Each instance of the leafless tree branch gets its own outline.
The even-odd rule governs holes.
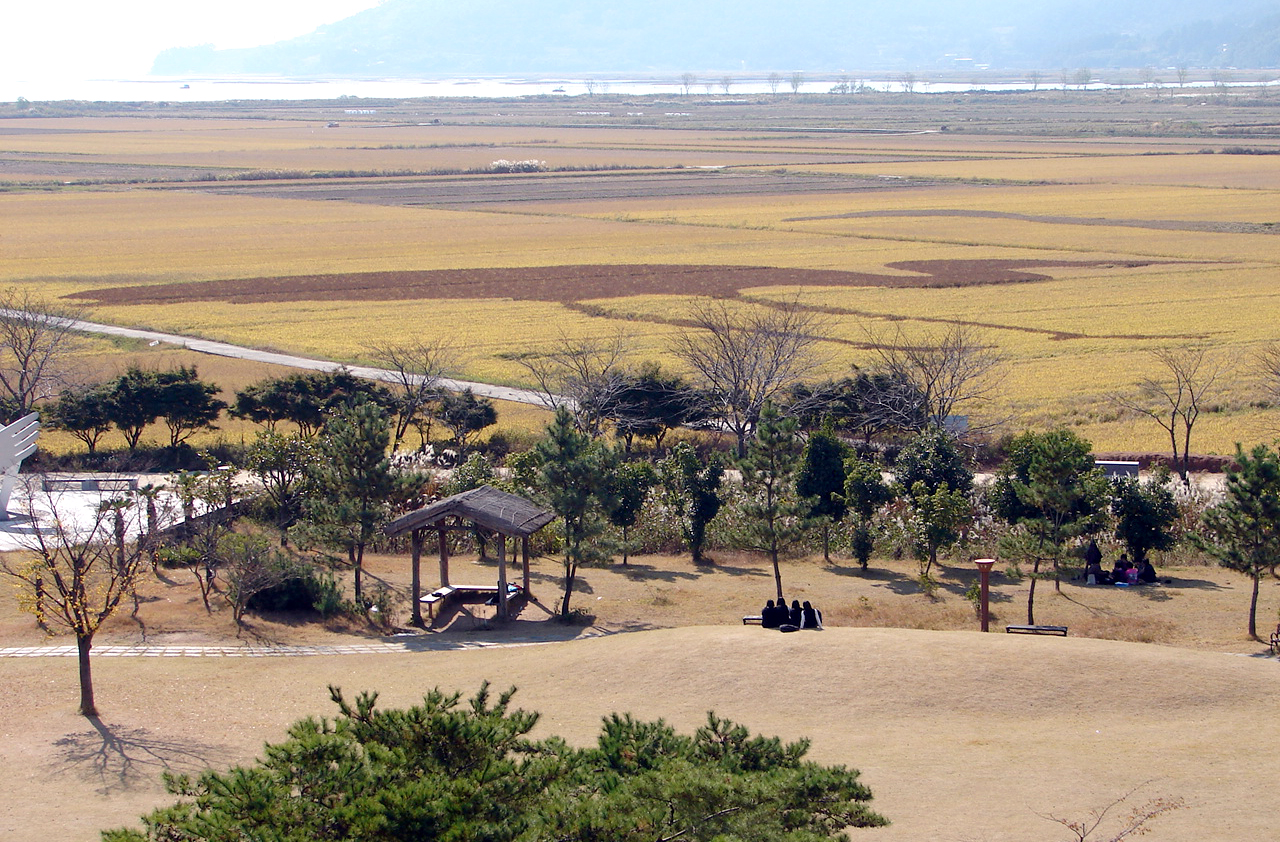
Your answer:
[[[1157,796],[1134,808],[1119,821],[1119,827],[1106,838],[1105,842],[1118,842],[1131,836],[1142,835],[1149,829],[1147,825],[1159,816],[1186,806],[1182,797]],[[1137,791],[1152,781],[1147,781],[1131,789],[1102,808],[1093,810],[1083,819],[1067,819],[1048,813],[1037,813],[1040,817],[1061,825],[1072,833],[1077,842],[1086,842],[1098,829],[1110,813],[1116,808],[1126,804]]]
[[[1201,413],[1216,392],[1218,383],[1225,373],[1225,362],[1201,347],[1185,346],[1151,351],[1151,356],[1163,370],[1162,375],[1141,378],[1135,391],[1112,395],[1112,401],[1122,408],[1154,420],[1169,436],[1173,461],[1184,483],[1189,483],[1190,443],[1194,427]]]
[[[625,363],[630,351],[630,343],[627,337],[596,338],[568,337],[562,333],[553,351],[521,357],[516,361],[533,377],[539,397],[546,408],[553,410],[563,405],[573,413],[576,425],[581,432],[593,437],[600,435],[607,420],[613,415],[627,378]]]
[[[74,324],[87,316],[86,308],[51,301],[38,297],[26,289],[10,288],[0,292],[0,396],[14,401],[17,417],[27,414],[37,400],[54,393],[64,383],[66,358],[78,345],[79,336]]]
[[[393,373],[392,385],[398,392],[398,402],[392,448],[399,448],[410,426],[416,426],[422,436],[424,447],[430,430],[430,409],[440,392],[440,383],[446,372],[457,367],[458,355],[456,348],[444,338],[383,345],[370,345],[365,348],[375,360]]]
[[[765,403],[772,400],[780,404],[783,392],[810,372],[819,361],[820,334],[825,325],[819,315],[794,303],[766,308],[731,309],[723,300],[698,304],[689,316],[691,327],[675,337],[672,352],[690,367],[727,429],[735,435],[739,454],[744,454],[747,440]]]
[[[886,411],[897,412],[896,424],[908,429],[923,422],[925,426],[945,428],[948,417],[954,416],[961,407],[979,406],[989,401],[1000,386],[999,372],[1006,362],[1005,356],[970,325],[952,324],[940,333],[927,332],[909,339],[899,325],[891,336],[868,333],[878,355],[881,373],[888,375],[887,382],[901,384],[915,395],[891,391]]]

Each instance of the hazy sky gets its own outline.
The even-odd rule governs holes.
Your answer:
[[[168,47],[212,43],[220,48],[254,46],[304,34],[323,24],[331,23],[378,4],[378,0],[136,0],[119,0],[113,3],[100,0],[21,0],[8,4],[3,16],[5,36],[0,55],[0,78],[8,80],[106,78],[135,77],[148,73],[156,53]]]

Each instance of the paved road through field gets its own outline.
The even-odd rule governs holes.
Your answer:
[[[318,371],[333,371],[344,367],[357,376],[385,382],[399,382],[399,372],[372,367],[345,365],[341,363],[261,350],[219,342],[165,333],[76,320],[72,324],[74,329],[81,332],[133,338],[176,345],[196,352]],[[544,396],[532,391],[481,383],[442,378],[439,382],[441,387],[453,391],[462,391],[469,388],[477,395],[493,399],[545,406]]]

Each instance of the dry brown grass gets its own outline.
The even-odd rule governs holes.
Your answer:
[[[0,789],[0,835],[12,840],[90,840],[100,827],[120,825],[166,799],[157,783],[162,767],[184,770],[248,761],[301,715],[329,713],[325,684],[379,691],[386,705],[409,704],[434,685],[470,692],[483,680],[520,686],[519,703],[545,713],[540,730],[581,743],[593,738],[602,715],[621,710],[691,729],[712,709],[767,734],[812,738],[815,759],[859,767],[893,827],[855,834],[865,839],[1012,842],[1052,835],[1037,811],[1077,817],[1151,778],[1138,800],[1158,794],[1184,797],[1189,807],[1160,820],[1157,839],[1268,839],[1280,800],[1272,783],[1280,772],[1280,757],[1259,739],[1258,724],[1275,718],[1280,669],[1241,633],[1248,596],[1245,580],[1212,567],[1169,571],[1174,583],[1145,591],[1065,585],[1061,596],[1043,587],[1038,620],[1071,625],[1069,639],[976,634],[973,610],[959,594],[974,575],[965,565],[945,567],[937,600],[914,592],[912,563],[878,560],[869,572],[808,559],[787,562],[783,573],[787,594],[823,607],[828,630],[787,635],[738,624],[771,593],[771,572],[761,559],[722,552],[713,566],[695,567],[686,558],[640,557],[629,566],[585,571],[575,604],[595,614],[594,626],[565,628],[547,620],[559,592],[554,558],[534,563],[534,602],[506,629],[484,630],[464,612],[425,642],[440,649],[384,655],[259,658],[98,658],[95,665],[103,721],[97,727],[74,714],[74,662],[69,659],[0,659],[0,761],[8,772]],[[153,583],[141,615],[154,642],[235,642],[226,610],[206,617],[191,585]],[[350,642],[350,633],[255,618],[245,642]],[[37,643],[40,635],[6,598],[0,605],[0,641]],[[1018,621],[1026,585],[995,577],[997,622]],[[454,560],[454,581],[491,580],[493,565],[462,557]],[[408,578],[404,558],[378,557],[372,573],[399,588]],[[561,639],[544,645],[450,651],[448,647],[540,638]],[[115,620],[107,640],[137,641],[138,625]],[[1262,617],[1274,615],[1280,588],[1267,583]],[[1080,634],[1157,641],[1151,645],[1085,638]]]

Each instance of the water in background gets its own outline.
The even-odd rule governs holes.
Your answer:
[[[33,102],[70,100],[112,102],[164,101],[171,102],[206,102],[236,100],[330,100],[345,97],[370,99],[436,97],[504,98],[543,95],[579,96],[588,94],[681,95],[686,92],[679,78],[623,79],[549,79],[493,78],[417,80],[411,79],[372,79],[350,80],[328,79],[147,77],[139,79],[111,80],[0,80],[0,102],[14,102],[20,97]],[[771,85],[767,80],[746,78],[734,81],[726,91],[720,82],[699,81],[689,87],[689,94],[725,96],[792,93],[788,80]],[[920,80],[911,85],[915,94],[1032,90],[1032,82],[931,82]],[[836,77],[814,76],[803,81],[799,93],[826,93],[840,82]],[[861,79],[858,83],[878,91],[901,91],[905,87],[899,79]],[[1083,87],[1092,90],[1128,87],[1140,88],[1144,85],[1111,85],[1095,82]],[[1225,83],[1232,87],[1280,84],[1280,80]],[[1061,88],[1063,84],[1041,79],[1036,86],[1042,90]],[[1215,83],[1189,81],[1184,87],[1203,89]],[[1176,91],[1178,86],[1165,82],[1162,87]]]

